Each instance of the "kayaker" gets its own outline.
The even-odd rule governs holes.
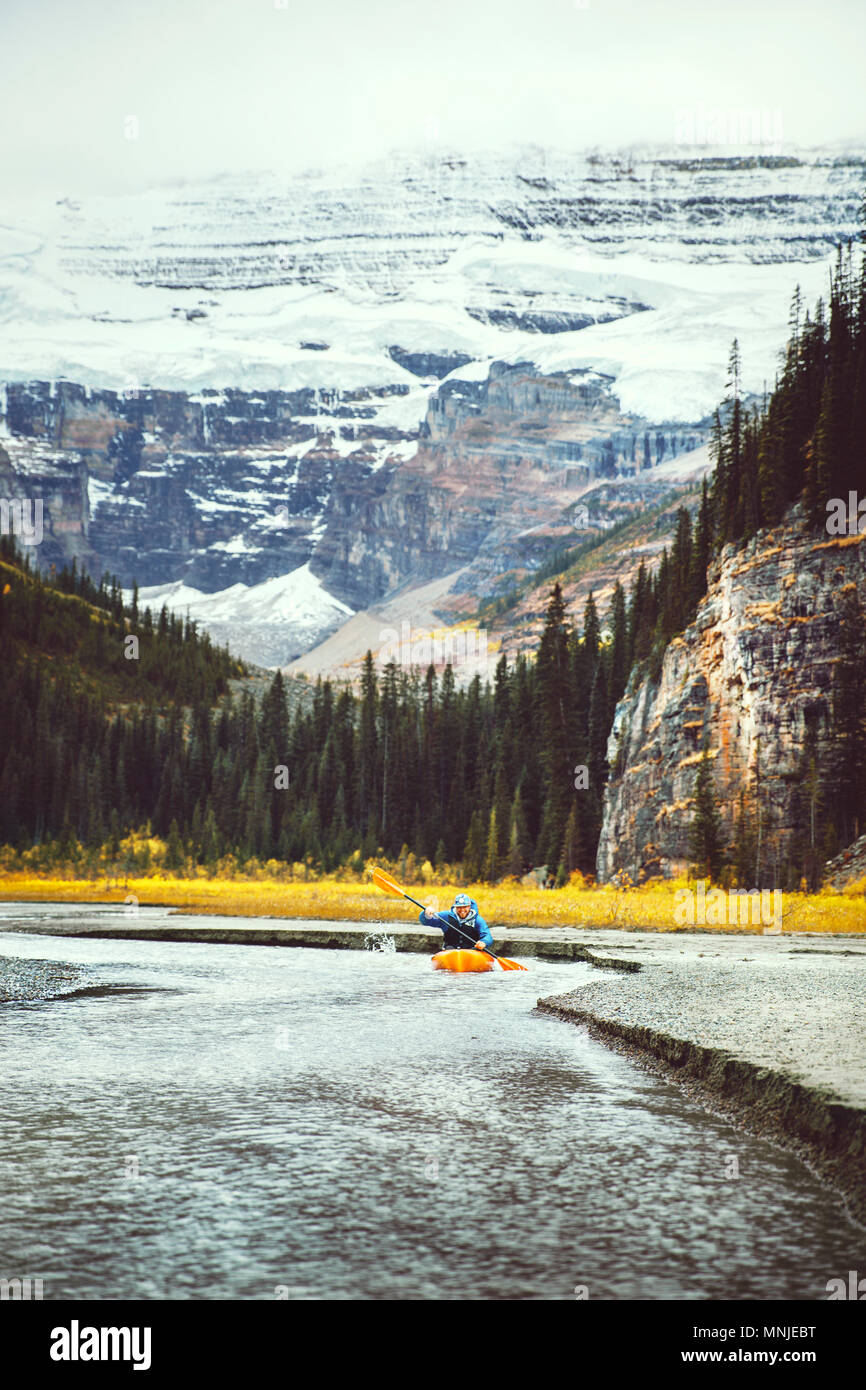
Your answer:
[[[479,911],[477,902],[464,893],[458,893],[450,909],[445,912],[437,912],[427,907],[420,913],[419,920],[422,924],[438,926],[444,933],[443,949],[493,948],[493,939],[489,926]]]

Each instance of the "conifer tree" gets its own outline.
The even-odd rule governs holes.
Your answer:
[[[712,552],[712,518],[707,481],[705,477],[702,483],[702,495],[694,535],[688,579],[688,602],[689,616],[693,615],[700,601],[707,589],[707,571]]]
[[[481,811],[476,809],[473,813],[462,857],[463,861],[464,876],[467,882],[472,882],[480,880],[482,876],[486,844],[485,829]]]
[[[833,727],[835,746],[836,793],[835,802],[837,825],[844,843],[849,843],[860,834],[866,815],[866,624],[861,604],[852,586],[843,590],[840,599],[840,655],[834,671],[833,706]]]
[[[183,844],[176,818],[172,819],[169,829],[167,841],[165,861],[166,868],[172,872],[177,872],[183,867],[185,855]]]
[[[750,884],[755,862],[756,847],[754,823],[747,804],[745,789],[741,789],[739,794],[734,836],[734,869],[737,887],[746,887]]]
[[[539,703],[542,763],[547,781],[547,792],[543,815],[545,852],[558,857],[567,818],[575,739],[574,734],[572,668],[569,652],[570,631],[560,584],[556,583],[550,593],[544,627],[537,655],[535,672]]]
[[[574,872],[585,867],[586,851],[580,823],[580,819],[577,800],[573,799],[566,827],[561,861],[566,879]]]
[[[718,810],[711,758],[705,742],[696,777],[694,793],[695,808],[689,835],[689,851],[698,866],[700,872],[715,880],[719,874],[723,857],[721,823]]]
[[[488,882],[495,882],[500,876],[499,834],[497,820],[497,809],[495,805],[490,809],[483,875]]]
[[[521,876],[525,871],[529,863],[530,843],[522,797],[522,784],[520,781],[515,790],[509,813],[508,870],[510,874]]]
[[[629,665],[628,658],[629,643],[625,596],[621,583],[617,580],[614,586],[611,605],[611,628],[612,634],[610,658],[608,669],[607,714],[608,718],[608,728],[612,721],[616,706],[625,691]]]
[[[358,749],[356,758],[357,776],[357,805],[356,814],[361,823],[370,822],[370,832],[376,837],[378,824],[378,780],[377,776],[378,750],[377,720],[378,704],[377,680],[371,651],[368,649],[364,659],[361,677],[361,693],[358,730]]]
[[[213,869],[219,857],[219,834],[214,811],[212,804],[208,803],[205,814],[202,831],[202,843],[201,860],[208,869]]]
[[[823,873],[822,848],[822,826],[827,808],[826,788],[822,773],[821,742],[819,735],[819,719],[814,712],[806,718],[804,736],[798,767],[798,783],[794,800],[795,830],[791,847],[791,879],[789,887],[796,890],[804,879],[810,893],[819,890]]]

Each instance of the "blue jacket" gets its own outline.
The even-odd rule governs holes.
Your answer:
[[[489,950],[493,945],[493,939],[489,926],[478,911],[478,904],[470,898],[471,905],[477,915],[469,922],[462,921],[452,909],[439,913],[431,920],[426,915],[426,909],[420,913],[419,920],[422,925],[439,927],[444,933],[444,946],[449,949],[471,948],[471,943],[480,940]]]

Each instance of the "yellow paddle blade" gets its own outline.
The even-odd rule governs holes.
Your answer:
[[[529,968],[513,960],[501,957],[495,957],[504,970],[521,970],[525,971]]]
[[[403,891],[395,881],[378,868],[372,868],[371,873],[372,879],[375,885],[384,891],[389,892],[398,896],[404,896]]]

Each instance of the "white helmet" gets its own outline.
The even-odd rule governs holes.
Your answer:
[[[455,898],[452,906],[452,910],[461,922],[463,924],[471,924],[477,915],[477,911],[472,905],[472,901],[466,893],[459,893]]]

